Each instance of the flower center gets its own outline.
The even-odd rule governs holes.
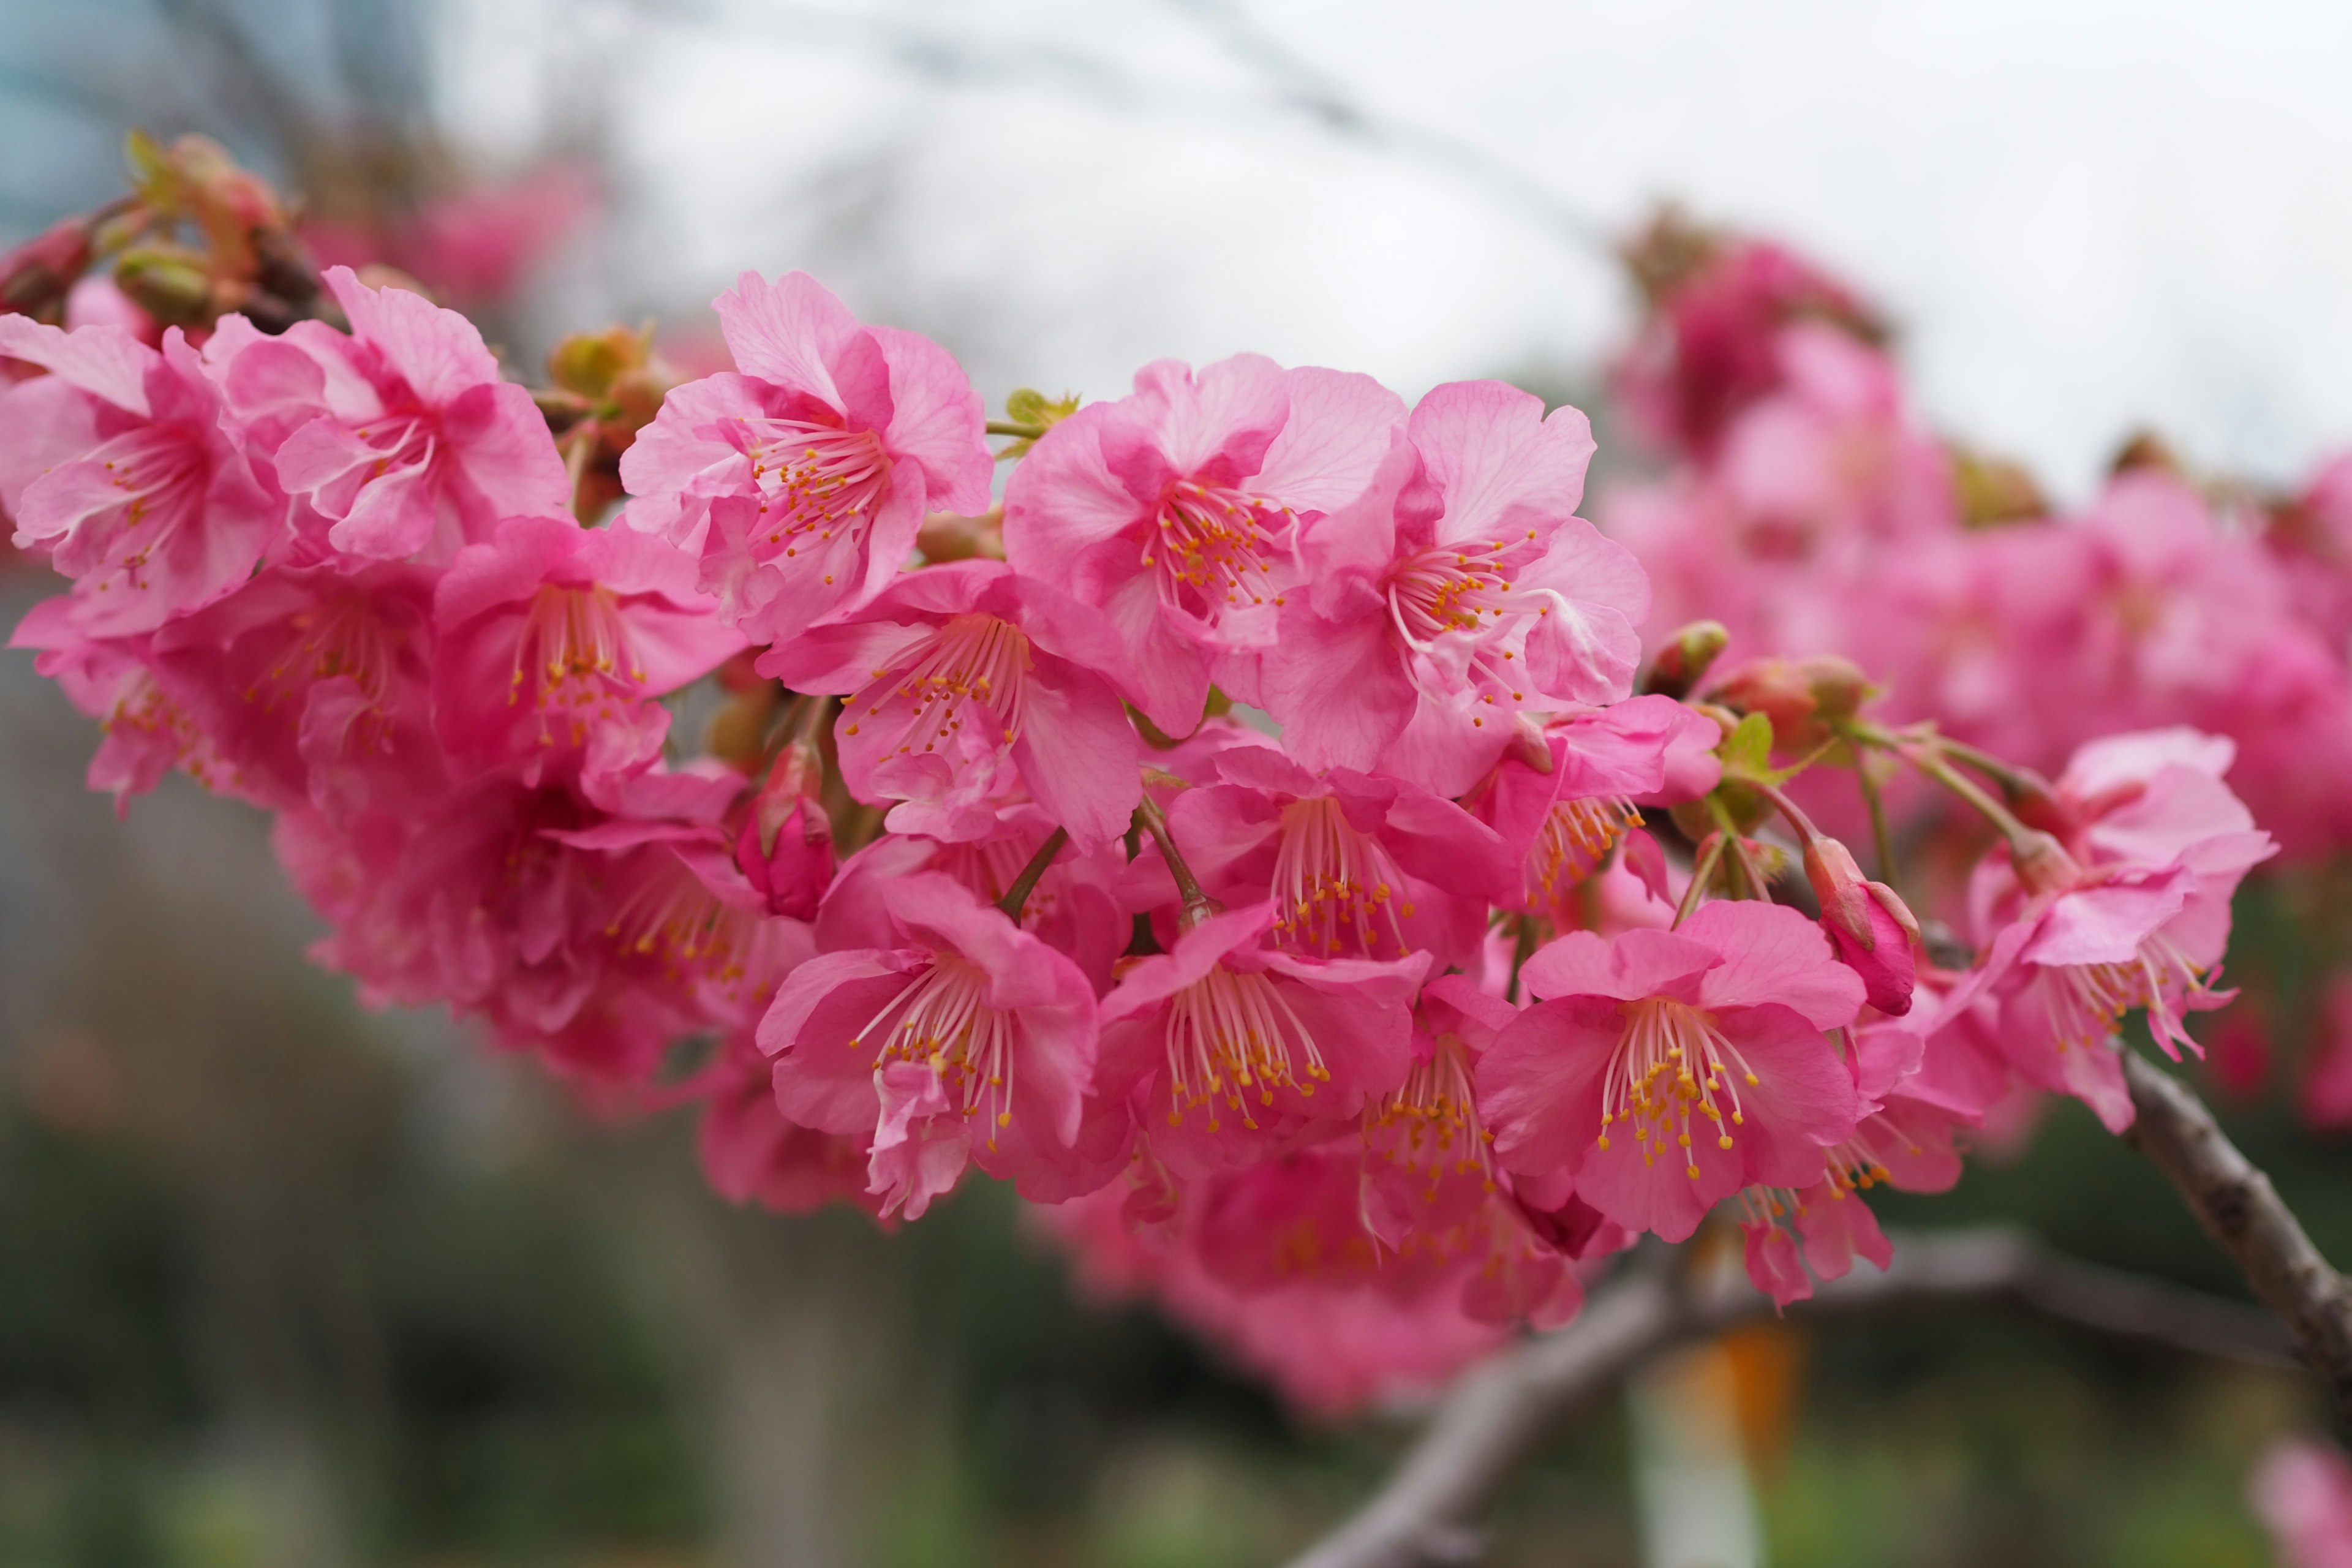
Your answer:
[[[112,568],[100,581],[98,592],[108,592],[117,573],[126,587],[137,592],[149,586],[141,574],[148,561],[185,522],[202,518],[209,465],[201,443],[182,430],[152,426],[119,435],[91,453],[116,496],[89,504],[64,526],[53,556],[58,571],[80,577],[104,567]],[[150,535],[134,542],[133,536],[152,522]]]
[[[1239,1113],[1245,1127],[1257,1130],[1245,1097],[1255,1091],[1261,1106],[1271,1106],[1276,1089],[1287,1087],[1311,1098],[1316,1082],[1328,1081],[1331,1076],[1309,1031],[1265,973],[1234,972],[1221,964],[1172,996],[1167,1041],[1171,1089],[1170,1125],[1180,1124],[1185,1110],[1206,1107],[1212,1134],[1222,1130],[1216,1101]]]
[[[914,646],[899,664],[877,669],[875,682],[851,702],[851,714],[862,701],[866,719],[879,718],[887,707],[903,718],[897,748],[899,752],[931,752],[962,729],[964,704],[976,705],[1007,746],[1016,741],[1024,729],[1033,660],[1028,637],[1011,624],[987,614],[969,613],[955,616],[927,638]],[[846,734],[858,735],[863,720],[846,725]]]
[[[1496,1190],[1490,1150],[1493,1136],[1485,1127],[1477,1110],[1465,1053],[1459,1037],[1448,1032],[1436,1037],[1436,1049],[1430,1058],[1415,1062],[1402,1087],[1365,1113],[1367,1147],[1392,1162],[1423,1171],[1428,1180],[1427,1200],[1434,1204],[1443,1175],[1481,1173],[1486,1192]]]
[[[1147,547],[1141,564],[1154,568],[1162,601],[1212,621],[1227,607],[1284,602],[1280,595],[1269,595],[1270,554],[1288,545],[1296,513],[1267,500],[1186,479],[1172,487],[1157,515],[1157,541]]]
[[[1385,588],[1392,625],[1408,649],[1460,666],[1461,674],[1485,707],[1526,700],[1517,658],[1529,621],[1549,616],[1561,597],[1550,589],[1515,589],[1510,575],[1538,557],[1536,531],[1518,542],[1486,541],[1425,550],[1392,568]]]
[[[1412,917],[1413,905],[1401,900],[1403,875],[1385,847],[1349,822],[1339,800],[1328,795],[1295,800],[1284,807],[1273,884],[1277,910],[1275,927],[1278,942],[1313,956],[1332,956],[1345,950],[1372,958],[1384,936],[1400,957],[1411,950],[1399,919]]]
[[[1738,1087],[1756,1087],[1759,1078],[1704,1011],[1673,999],[1651,997],[1626,1005],[1626,1023],[1606,1073],[1601,1129],[1595,1146],[1605,1152],[1612,1147],[1609,1129],[1622,1119],[1632,1121],[1645,1167],[1654,1164],[1671,1140],[1691,1179],[1700,1174],[1692,1152],[1694,1117],[1713,1124],[1719,1149],[1733,1148],[1732,1127],[1745,1125]]]
[[[624,954],[650,959],[661,964],[667,979],[688,974],[729,984],[744,978],[761,922],[753,914],[722,901],[675,856],[661,852],[658,864],[624,897],[604,932]]]
[[[1010,1014],[987,1003],[987,974],[954,952],[936,953],[929,967],[882,1008],[849,1042],[853,1050],[876,1049],[876,1079],[891,1063],[904,1061],[930,1068],[949,1100],[967,1119],[985,1111],[991,1149],[995,1147],[995,1131],[1010,1124],[1014,1073],[1014,1021]]]
[[[740,444],[751,464],[751,478],[760,493],[761,522],[754,550],[764,557],[794,556],[803,544],[828,542],[838,532],[868,526],[887,489],[891,466],[876,432],[845,430],[793,419],[740,420]]]
[[[2210,983],[2215,973],[2197,964],[2160,930],[2144,938],[2131,962],[2052,966],[2047,1006],[2058,1049],[2104,1043],[2116,1034],[2122,1016],[2134,1007],[2145,1008],[2151,1035],[2168,1049],[2198,1048],[2184,1028],[2182,1014],[2215,994]]]
[[[1631,802],[1614,795],[1556,802],[1547,813],[1528,853],[1525,869],[1526,905],[1532,910],[1554,906],[1559,895],[1591,877],[1629,828],[1641,826],[1643,819]]]
[[[584,741],[590,717],[617,691],[644,684],[646,673],[636,661],[629,633],[613,593],[604,586],[574,587],[543,584],[533,595],[525,612],[512,667],[509,705],[529,701],[541,717],[542,745],[554,743],[546,723],[552,710],[571,710],[573,744]]]

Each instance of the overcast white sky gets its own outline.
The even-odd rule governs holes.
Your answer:
[[[575,271],[573,305],[635,310],[708,297],[740,266],[810,266],[864,310],[930,331],[961,353],[992,400],[1017,383],[1115,395],[1139,362],[1168,353],[1201,361],[1241,349],[1372,372],[1409,395],[1446,378],[1593,361],[1628,307],[1610,264],[1559,212],[1617,231],[1661,197],[1788,236],[1862,281],[1899,320],[1920,397],[1939,425],[2030,460],[2065,494],[2080,494],[2128,426],[2154,422],[2200,460],[2287,478],[2352,431],[2352,5],[1979,0],[1926,6],[1883,0],[899,0],[789,5],[757,0],[445,0],[444,107],[455,126],[495,149],[525,146],[559,98],[610,105],[601,129],[625,173],[622,224],[608,255]],[[1293,105],[1303,79],[1259,65],[1230,16],[1381,120],[1468,142],[1559,210],[1443,162],[1330,132]]]

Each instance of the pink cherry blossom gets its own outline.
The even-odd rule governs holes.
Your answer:
[[[73,598],[61,595],[36,605],[11,634],[9,647],[36,650],[35,671],[53,680],[76,709],[98,721],[104,736],[85,776],[89,788],[113,795],[119,816],[127,813],[130,798],[151,790],[176,767],[208,787],[227,787],[236,777],[194,716],[155,679],[148,637],[95,638],[79,625]]]
[[[436,588],[434,687],[438,732],[459,765],[512,767],[530,784],[556,765],[625,770],[657,753],[668,714],[651,700],[705,675],[743,647],[740,633],[722,624],[693,584],[693,563],[667,542],[623,530],[583,530],[565,516],[504,519],[489,537],[458,553]]]
[[[51,374],[16,385],[0,398],[0,415],[12,433],[6,462],[0,464],[0,512],[15,518],[16,547],[46,552],[54,569],[75,580],[76,617],[95,636],[120,636],[146,631],[217,601],[248,579],[285,528],[286,503],[256,475],[236,440],[219,393],[180,332],[168,332],[159,352],[113,326],[89,327],[69,333],[14,314],[0,316],[0,353],[43,366]]]
[[[929,872],[893,882],[881,894],[886,911],[901,931],[900,945],[824,952],[790,974],[759,1027],[760,1047],[773,1058],[777,1101],[786,1118],[824,1132],[871,1136],[870,1192],[882,1198],[882,1211],[915,1218],[956,1182],[968,1160],[1027,1189],[1034,1168],[1067,1164],[1080,1130],[1085,1091],[1094,1068],[1097,1030],[1093,990],[1075,964],[947,876]]]
[[[1237,745],[1219,752],[1213,764],[1221,782],[1177,794],[1169,814],[1171,825],[1204,889],[1234,904],[1276,900],[1276,944],[1305,957],[1398,958],[1423,950],[1450,963],[1467,958],[1484,934],[1489,898],[1510,879],[1510,865],[1495,833],[1450,801],[1391,779],[1335,768],[1318,778],[1272,748]]]
[[[1171,951],[1136,960],[1103,1005],[1103,1093],[1133,1097],[1141,1109],[1142,1130],[1160,1158],[1181,1178],[1252,1161],[1277,1149],[1327,1137],[1359,1115],[1371,1098],[1399,1087],[1411,1066],[1411,1000],[1431,962],[1425,952],[1389,961],[1342,958],[1312,963],[1263,946],[1277,915],[1270,901],[1213,915],[1178,935]]]
[[[1721,773],[1714,752],[1722,733],[1717,722],[1668,697],[1650,695],[1557,716],[1529,735],[1528,747],[1507,754],[1465,802],[1473,813],[1500,834],[1518,864],[1514,900],[1529,912],[1549,914],[1562,930],[1582,923],[1567,906],[1576,889],[1595,874],[1641,818],[1637,799],[1673,804],[1706,794]],[[1540,772],[1529,756],[1546,764]]]
[[[1675,931],[1631,931],[1612,940],[1576,931],[1538,951],[1521,974],[1538,1001],[1506,1029],[1478,1064],[1477,1090],[1502,1165],[1535,1177],[1566,1176],[1588,1203],[1627,1227],[1683,1240],[1714,1204],[1747,1186],[1807,1188],[1826,1175],[1825,1149],[1852,1135],[1859,1111],[1853,1081],[1822,1031],[1852,1024],[1863,1002],[1862,982],[1836,959],[1820,928],[1792,910],[1754,902],[1707,903]]]
[[[700,583],[754,641],[773,642],[874,597],[908,562],[927,510],[976,514],[988,507],[992,460],[984,442],[982,403],[951,356],[927,338],[897,329],[862,326],[838,299],[805,274],[794,272],[772,283],[750,271],[715,302],[738,372],[715,374],[675,389],[622,459],[622,479],[634,497],[626,519],[634,528],[668,537],[700,560]]]
[[[1228,692],[1253,700],[1255,654],[1275,639],[1280,605],[1299,582],[1299,531],[1359,497],[1370,483],[1405,413],[1402,401],[1369,377],[1318,369],[1285,370],[1261,356],[1243,354],[1194,372],[1176,361],[1159,362],[1139,372],[1131,397],[1087,406],[1051,428],[1013,474],[1005,495],[1004,547],[1013,565],[1104,611],[1118,627],[1135,670],[1137,703],[1168,734],[1186,735],[1199,721],[1213,675]]]
[[[1125,833],[1140,793],[1138,742],[1117,689],[1102,672],[1120,668],[1119,645],[1100,615],[998,563],[972,559],[907,574],[845,622],[814,628],[761,656],[757,668],[796,690],[847,694],[835,733],[845,779],[859,799],[900,801],[887,820],[893,830],[950,839],[979,839],[995,831],[998,807],[1014,780],[1087,849]]]
[[[485,539],[506,515],[561,513],[572,489],[545,423],[526,388],[500,380],[499,365],[468,320],[400,288],[370,289],[341,267],[327,269],[325,281],[352,324],[350,336],[306,322],[276,340],[241,340],[220,373],[233,406],[260,432],[292,426],[268,451],[279,484],[327,521],[326,544],[357,559],[448,561],[465,544]]]
[[[1305,766],[1377,769],[1450,796],[1466,791],[1502,754],[1519,710],[1616,700],[1627,694],[1639,647],[1633,629],[1648,610],[1648,586],[1633,557],[1574,515],[1593,445],[1583,416],[1570,408],[1545,416],[1540,400],[1498,383],[1461,383],[1435,388],[1414,410],[1366,495],[1307,529],[1302,546],[1311,586],[1281,610],[1279,641],[1261,658],[1262,701],[1284,726],[1284,743]]]

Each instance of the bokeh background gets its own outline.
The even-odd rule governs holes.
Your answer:
[[[118,190],[123,131],[205,132],[304,199],[320,253],[389,258],[478,316],[513,365],[532,367],[562,331],[654,317],[682,360],[710,336],[706,301],[741,267],[817,271],[865,317],[921,329],[957,352],[992,402],[1014,384],[1113,395],[1145,360],[1255,351],[1372,372],[1410,397],[1437,381],[1493,374],[1587,404],[1637,306],[1611,250],[1660,200],[1790,239],[1854,278],[1894,313],[1916,396],[1939,428],[2030,462],[2054,496],[2081,500],[2129,430],[2153,425],[2199,464],[2283,481],[2352,439],[2351,12],[2319,5],[1547,3],[1526,0],[1003,0],[791,5],[755,0],[0,0],[0,245]],[[0,656],[0,1562],[75,1568],[412,1565],[1237,1564],[1276,1562],[1362,1497],[1411,1430],[1411,1411],[1311,1426],[1144,1312],[1087,1304],[986,1183],[894,1236],[850,1214],[795,1219],[730,1209],[700,1185],[680,1123],[601,1121],[435,1015],[370,1015],[300,954],[317,930],[270,860],[260,816],[173,777],[121,822],[79,780],[95,735],[18,653]],[[2294,1378],[2185,1361],[1993,1314],[1954,1312],[1815,1334],[1786,1326],[1736,1348],[1764,1559],[1778,1564],[2259,1564],[2273,1559],[2245,1498],[2250,1465],[2281,1435],[2325,1431],[2320,1407]],[[2230,1292],[2235,1283],[2154,1174],[2062,1102],[2022,1158],[1980,1163],[1951,1197],[1880,1205],[1891,1225],[2016,1217],[2074,1254]],[[1496,1563],[1643,1562],[1637,1420],[1591,1409],[1512,1491]],[[2231,1123],[2337,1258],[2352,1258],[2352,1156],[2258,1096],[2232,1103]],[[2297,914],[2245,908],[2241,944],[2295,988]],[[25,569],[0,574],[0,616],[13,622],[47,586]]]

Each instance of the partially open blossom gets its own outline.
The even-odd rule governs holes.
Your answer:
[[[1566,1175],[1587,1202],[1628,1227],[1682,1240],[1713,1205],[1746,1186],[1808,1188],[1826,1176],[1825,1149],[1852,1134],[1859,1111],[1853,1081],[1823,1031],[1851,1024],[1864,1001],[1862,982],[1835,958],[1819,927],[1792,910],[1759,902],[1706,903],[1675,931],[1632,931],[1612,940],[1576,931],[1548,945],[1528,960],[1521,977],[1538,1000],[1506,1030],[1480,1061],[1476,1082],[1501,1164],[1533,1176]]]
[[[1576,889],[1600,868],[1642,818],[1637,800],[1656,799],[1671,804],[1706,794],[1721,774],[1714,751],[1722,732],[1716,721],[1664,695],[1644,695],[1603,708],[1579,710],[1555,718],[1529,735],[1530,755],[1507,754],[1467,800],[1473,813],[1500,834],[1518,861],[1517,900],[1528,912],[1551,914],[1563,929],[1577,923],[1565,906]]]
[[[998,563],[971,559],[907,575],[846,621],[814,629],[762,656],[758,668],[796,690],[846,694],[835,733],[845,780],[859,799],[902,801],[887,819],[893,829],[952,839],[977,838],[994,831],[997,806],[1013,776],[1084,847],[1097,846],[1125,832],[1140,793],[1137,740],[1114,684],[1101,672],[1121,667],[1117,641],[1099,615]]]
[[[326,521],[325,542],[338,552],[368,561],[422,557],[444,563],[467,543],[485,539],[503,516],[562,512],[571,490],[545,422],[525,388],[502,381],[497,363],[468,320],[403,289],[370,289],[345,268],[331,268],[325,280],[353,326],[350,336],[304,322],[279,338],[248,342],[228,359],[222,377],[238,414],[282,426],[307,414],[269,452],[278,483]]]
[[[715,304],[739,373],[720,373],[675,388],[622,459],[621,478],[632,495],[628,525],[669,538],[700,560],[700,584],[717,595],[723,613],[755,641],[772,642],[879,594],[907,562],[928,510],[977,513],[988,507],[990,467],[980,400],[951,356],[915,332],[861,325],[837,298],[803,272],[772,282],[748,271]]]
[[[1087,406],[1051,427],[1016,469],[1005,492],[1004,548],[1013,565],[1106,612],[1127,645],[1139,705],[1166,733],[1184,735],[1199,721],[1213,674],[1228,692],[1252,700],[1255,653],[1275,641],[1279,608],[1299,583],[1299,531],[1361,495],[1372,479],[1405,413],[1402,401],[1369,377],[1318,369],[1287,370],[1247,353],[1194,371],[1168,360],[1139,371],[1131,397]]]
[[[89,327],[68,333],[15,314],[0,314],[0,354],[38,364],[51,372],[0,395],[0,414],[10,432],[6,458],[0,461],[0,512],[15,519],[16,547],[44,552],[56,570],[75,581],[76,616],[93,635],[118,636],[145,631],[216,601],[244,582],[279,539],[286,504],[256,475],[232,433],[219,393],[180,333],[169,333],[158,352],[115,327]]]
[[[1503,752],[1517,711],[1614,700],[1628,693],[1639,649],[1633,628],[1648,611],[1648,586],[1633,557],[1574,515],[1593,445],[1583,416],[1566,407],[1546,417],[1539,398],[1491,381],[1442,385],[1421,400],[1365,496],[1307,529],[1303,545],[1311,587],[1282,608],[1278,642],[1260,658],[1262,701],[1284,725],[1284,743],[1304,765],[1377,768],[1449,796],[1465,791]]]
[[[883,1210],[917,1217],[957,1180],[967,1160],[1027,1187],[1034,1166],[1051,1166],[1076,1142],[1097,1040],[1094,993],[1075,964],[945,876],[926,873],[893,883],[881,897],[902,932],[899,947],[824,952],[791,973],[760,1026],[760,1047],[773,1058],[777,1102],[789,1119],[822,1131],[872,1137],[869,1191],[883,1199]]]

